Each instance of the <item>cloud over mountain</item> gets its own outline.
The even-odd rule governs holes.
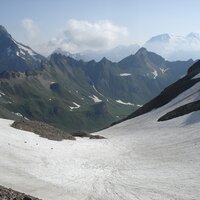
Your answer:
[[[116,25],[109,21],[108,20],[95,22],[83,21],[74,19],[70,19],[67,23],[66,27],[62,33],[58,36],[54,38],[49,42],[49,46],[52,47],[52,46],[57,47],[61,47],[66,50],[73,52],[81,51],[89,49],[95,50],[99,50],[111,48],[124,42],[125,43],[126,42],[129,35],[128,31],[126,27]]]
[[[27,18],[26,18],[21,21],[21,25],[26,32],[27,37],[31,38],[35,38],[38,34],[39,32],[39,28],[37,24],[31,19]]]

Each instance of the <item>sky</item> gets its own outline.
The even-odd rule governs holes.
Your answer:
[[[89,49],[94,50],[101,50],[111,48],[121,44],[127,45],[137,43],[141,45],[153,36],[164,33],[169,33],[179,35],[186,35],[191,32],[196,32],[200,33],[200,1],[196,0],[107,0],[0,0],[0,22],[16,40],[30,46],[41,53],[48,54],[56,48],[60,47],[73,53]]]

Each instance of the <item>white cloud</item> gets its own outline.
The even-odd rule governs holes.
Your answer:
[[[111,48],[119,44],[121,44],[126,43],[129,35],[126,27],[118,26],[107,20],[103,21],[100,21],[92,23],[87,21],[81,21],[73,19],[72,19],[67,22],[67,23],[66,27],[62,33],[57,37],[52,39],[48,44],[50,48],[54,47],[55,48],[60,47],[68,51],[73,52],[79,52],[81,51],[90,49],[91,50],[101,50]]]
[[[24,29],[26,32],[27,37],[30,38],[36,38],[34,37],[38,36],[39,31],[39,27],[37,25],[32,19],[26,18],[21,21],[21,25]]]

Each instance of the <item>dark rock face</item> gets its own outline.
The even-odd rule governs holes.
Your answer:
[[[4,71],[0,73],[0,78],[3,79],[19,78],[20,77],[20,73],[18,72],[8,71]]]
[[[59,92],[60,91],[60,87],[59,83],[51,83],[50,85],[50,89],[55,92]]]
[[[91,139],[107,139],[105,137],[98,135],[92,135],[88,138]]]
[[[83,131],[76,131],[78,132],[70,133],[75,137],[89,137],[90,135],[90,134]]]
[[[105,102],[101,102],[97,104],[96,104],[92,107],[94,107],[95,114],[98,115],[102,114],[103,113],[108,113],[108,108]]]
[[[2,186],[0,186],[0,200],[42,200],[25,194],[23,193],[18,192],[9,188],[9,189]]]
[[[192,112],[200,110],[200,101],[194,101],[196,102],[189,103],[185,105],[179,107],[174,110],[167,113],[158,119],[158,121],[164,121],[168,120],[181,116],[188,114]]]

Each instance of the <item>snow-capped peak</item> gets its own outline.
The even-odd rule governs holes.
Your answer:
[[[172,36],[166,33],[167,34],[162,34],[155,36],[151,38],[149,38],[151,39],[146,42],[168,42]]]
[[[19,50],[19,51],[16,52],[16,55],[24,59],[26,55],[30,56],[34,59],[37,60],[41,60],[35,57],[36,55],[37,57],[37,53],[34,51],[29,47],[22,44],[18,42],[13,39],[12,40],[17,46]]]
[[[153,37],[147,41],[144,45],[144,47],[146,47],[148,51],[152,51],[159,54],[160,55],[166,59],[171,60],[179,60],[198,59],[200,56],[200,35],[197,33],[192,32],[187,35],[183,35],[165,34],[158,35]]]
[[[200,40],[200,34],[198,33],[192,32],[190,33],[185,37],[190,38],[191,38]]]

